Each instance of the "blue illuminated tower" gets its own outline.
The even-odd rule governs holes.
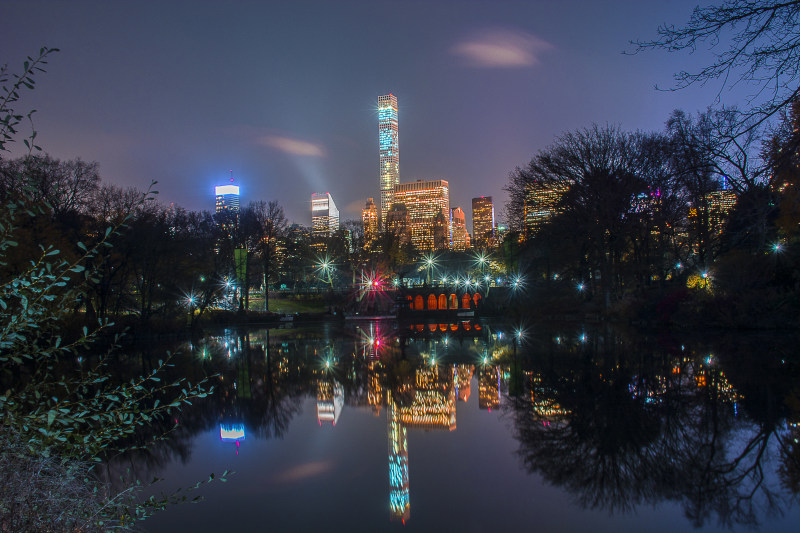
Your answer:
[[[379,213],[382,226],[385,222],[386,216],[393,202],[394,188],[399,182],[399,146],[398,123],[398,107],[396,95],[391,94],[378,96],[379,140],[380,188],[381,192]]]

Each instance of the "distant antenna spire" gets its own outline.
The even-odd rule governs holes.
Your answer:
[[[230,178],[230,182],[233,182],[234,181],[233,174],[232,175],[233,171],[231,168],[230,172],[231,176]]]

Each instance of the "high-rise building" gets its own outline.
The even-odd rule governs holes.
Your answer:
[[[559,181],[557,182],[537,182],[529,184],[526,189],[525,198],[525,237],[530,238],[536,235],[551,218],[560,212],[560,202],[562,197],[569,190],[569,184]]]
[[[433,219],[433,250],[448,250],[451,246],[450,218],[444,210],[440,210]]]
[[[408,210],[404,204],[400,203],[393,203],[386,217],[386,231],[392,234],[403,244],[407,244],[411,242],[411,224]]]
[[[466,251],[470,246],[470,238],[466,228],[465,212],[459,207],[451,209],[450,223],[451,237],[451,248],[458,251]]]
[[[228,184],[229,185],[215,186],[215,212],[218,213],[228,212],[238,214],[240,209],[240,205],[239,186]]]
[[[413,182],[399,184],[394,187],[394,198],[395,202],[404,204],[408,210],[411,227],[411,239],[413,246],[422,251],[434,249],[433,230],[433,222],[437,214],[442,211],[448,215],[450,211],[449,200],[449,183],[444,180],[417,180]]]
[[[493,202],[491,196],[485,197],[472,198],[473,239],[473,246],[493,248],[496,244],[495,222]]]
[[[380,187],[381,194],[380,201],[380,218],[382,224],[394,200],[394,188],[399,182],[399,145],[398,122],[398,107],[396,95],[391,94],[378,96],[379,143]]]
[[[313,193],[311,197],[312,233],[315,237],[328,237],[333,235],[339,228],[339,212],[330,194],[327,192],[323,193]]]
[[[375,204],[373,198],[368,198],[365,207],[362,211],[362,222],[363,226],[364,242],[368,243],[374,240],[378,234],[378,212]]]

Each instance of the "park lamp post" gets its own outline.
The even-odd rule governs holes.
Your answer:
[[[331,272],[333,268],[333,266],[329,259],[326,257],[319,260],[316,266],[317,269],[322,275],[326,277],[331,290],[333,289],[333,284]]]
[[[428,254],[422,258],[427,271],[427,282],[429,286],[431,283],[431,272],[432,268],[436,265],[436,257],[432,254]]]

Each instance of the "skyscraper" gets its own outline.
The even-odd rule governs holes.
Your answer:
[[[459,206],[451,210],[450,222],[451,240],[451,248],[458,251],[466,251],[470,246],[470,240],[469,235],[466,229],[465,213]]]
[[[218,213],[228,212],[238,214],[240,209],[239,185],[227,184],[229,185],[217,186],[215,188],[215,212]]]
[[[446,220],[449,219],[450,208],[449,203],[449,183],[444,180],[418,180],[414,182],[399,184],[394,187],[394,201],[405,205],[409,215],[411,228],[411,242],[419,251],[430,250],[434,248],[433,222],[437,214],[444,210]]]
[[[381,192],[380,203],[380,210],[379,214],[382,226],[389,209],[394,201],[393,196],[394,188],[399,182],[399,146],[398,123],[398,107],[396,95],[390,94],[378,97],[379,143],[380,187]]]
[[[376,205],[374,203],[373,198],[368,198],[365,207],[362,211],[362,219],[364,238],[365,243],[369,243],[377,237],[378,233],[378,213]]]
[[[312,233],[315,237],[329,237],[339,229],[339,212],[330,194],[326,192],[324,193],[313,193],[311,197]]]
[[[525,238],[531,238],[536,235],[549,220],[561,212],[560,202],[565,193],[569,190],[569,184],[561,181],[553,181],[549,182],[535,182],[527,185],[525,193]]]
[[[496,241],[494,211],[492,197],[472,198],[473,239],[474,246],[494,248]]]

